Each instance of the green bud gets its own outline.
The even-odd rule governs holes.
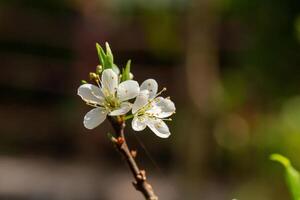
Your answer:
[[[130,71],[129,75],[129,79],[131,80],[135,77],[134,76]]]
[[[101,74],[101,73],[103,69],[102,65],[97,65],[96,68],[96,74]]]
[[[81,80],[81,84],[84,85],[82,84],[86,84],[89,83],[85,80]]]

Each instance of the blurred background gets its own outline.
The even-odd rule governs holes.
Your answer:
[[[81,79],[88,79],[88,72],[94,71],[98,61],[95,44],[109,41],[119,67],[125,66],[127,59],[132,59],[132,71],[139,82],[151,77],[158,80],[160,88],[167,87],[166,96],[171,96],[177,107],[177,113],[169,124],[172,134],[169,139],[161,139],[149,131],[134,133],[127,127],[127,134],[130,145],[138,151],[138,162],[148,173],[148,179],[162,200],[219,200],[223,199],[256,200],[275,200],[290,199],[284,180],[282,167],[269,161],[269,154],[275,152],[284,154],[292,160],[296,168],[300,168],[300,0],[294,0],[131,0],[0,0],[0,128],[0,199],[9,200],[136,200],[144,198],[131,186],[132,177],[124,161],[108,140],[106,134],[112,130],[108,122],[91,131],[85,129],[82,123],[84,115],[89,109],[76,94]]]

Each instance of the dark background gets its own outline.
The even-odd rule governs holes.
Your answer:
[[[156,0],[152,1],[138,0],[123,1],[119,0],[0,0],[0,67],[0,199],[11,200],[89,200],[142,199],[141,195],[134,190],[131,184],[132,177],[126,165],[107,139],[107,132],[112,131],[108,121],[90,132],[82,126],[83,117],[89,109],[76,94],[81,79],[88,79],[88,72],[93,71],[98,62],[95,46],[96,41],[102,44],[106,41],[110,43],[116,62],[120,67],[125,66],[127,59],[132,59],[132,71],[139,82],[151,77],[158,81],[160,88],[168,87],[166,94],[176,102],[177,111],[170,125],[172,136],[167,139],[159,138],[149,131],[134,133],[127,127],[127,134],[130,145],[138,150],[138,162],[146,169],[150,180],[161,199],[214,200],[227,199],[254,200],[281,200],[290,198],[283,178],[283,170],[275,163],[269,162],[269,154],[278,152],[290,157],[296,168],[300,168],[300,0]]]

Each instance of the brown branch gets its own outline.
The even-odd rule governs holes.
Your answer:
[[[135,180],[133,184],[136,190],[140,191],[144,196],[146,200],[158,200],[158,198],[155,194],[151,185],[147,182],[145,170],[140,170],[135,160],[136,152],[134,151],[130,151],[130,150],[127,144],[124,132],[125,126],[125,121],[121,119],[117,121],[110,117],[109,119],[116,133],[117,138],[112,137],[112,140],[120,153],[122,154],[126,161],[133,175]]]

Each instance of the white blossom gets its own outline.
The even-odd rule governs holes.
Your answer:
[[[168,127],[164,121],[169,119],[165,119],[175,113],[176,108],[173,102],[168,98],[158,97],[159,93],[157,95],[158,87],[157,82],[153,79],[148,79],[142,83],[140,88],[140,92],[135,101],[132,107],[132,112],[134,116],[132,122],[132,128],[136,131],[140,131],[144,130],[147,126],[158,136],[162,138],[166,138],[170,136],[170,132]]]
[[[129,112],[132,106],[127,100],[132,99],[138,95],[140,90],[139,85],[136,81],[129,80],[119,83],[118,75],[111,69],[107,69],[102,72],[102,74],[100,82],[98,86],[91,84],[84,84],[79,87],[77,94],[89,105],[95,107],[86,114],[83,121],[84,125],[87,129],[92,129],[99,125],[106,119],[107,115],[114,116],[124,115]]]

